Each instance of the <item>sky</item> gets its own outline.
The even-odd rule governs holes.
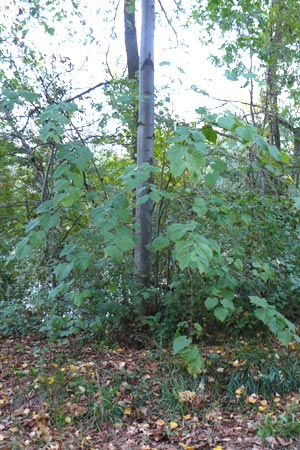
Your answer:
[[[174,113],[188,120],[194,120],[196,116],[194,110],[201,106],[217,109],[223,109],[227,107],[224,103],[212,99],[207,96],[197,95],[191,89],[192,85],[218,99],[239,100],[248,101],[248,90],[240,88],[241,82],[233,82],[226,79],[224,75],[225,69],[215,68],[209,60],[209,54],[218,52],[219,39],[213,44],[209,46],[203,46],[200,42],[200,28],[196,25],[192,25],[188,28],[183,27],[184,17],[181,22],[173,18],[172,2],[166,0],[163,4],[180,41],[179,45],[173,30],[166,20],[162,19],[156,21],[155,43],[155,81],[157,88],[164,86],[169,86],[170,106]],[[119,4],[118,9],[111,6],[111,0],[101,0],[97,2],[86,0],[82,0],[80,4],[81,18],[74,16],[70,28],[76,33],[70,38],[64,21],[54,23],[55,32],[53,37],[44,34],[42,28],[31,27],[28,37],[37,48],[47,54],[59,54],[70,57],[76,68],[73,85],[79,89],[84,90],[100,82],[108,79],[106,61],[113,73],[120,76],[126,71],[123,20],[123,0],[114,0],[114,6]],[[12,5],[11,0],[1,0],[1,7]],[[71,0],[65,0],[64,5],[72,11]],[[139,12],[137,12],[137,23],[138,35],[140,25]],[[159,2],[156,2],[156,9],[159,13]],[[22,1],[22,5],[27,5],[31,3]],[[191,1],[185,0],[186,5]]]

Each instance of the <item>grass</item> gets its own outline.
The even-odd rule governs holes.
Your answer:
[[[274,415],[270,415],[266,416],[263,424],[259,427],[257,435],[262,438],[265,443],[268,437],[279,437],[285,439],[296,437],[300,436],[300,421],[299,410],[298,415],[292,411],[288,411],[283,414],[280,414],[278,417]]]

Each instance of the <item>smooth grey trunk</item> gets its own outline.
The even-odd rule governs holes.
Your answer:
[[[137,147],[137,164],[140,168],[144,163],[153,164],[154,144],[154,39],[155,17],[155,0],[142,0],[142,15],[141,38],[139,70],[139,111],[138,124]],[[148,182],[138,188],[136,195],[136,232],[137,242],[135,250],[135,266],[136,272],[141,283],[146,286],[150,284],[151,274],[150,254],[149,245],[151,244],[152,232],[152,210],[153,206],[150,198],[144,204],[139,204],[139,200],[145,195],[149,194],[149,188],[147,184],[152,181],[150,176]]]

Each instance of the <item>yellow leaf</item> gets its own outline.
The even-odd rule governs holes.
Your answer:
[[[222,450],[222,446],[220,445],[219,445],[213,448],[215,449],[212,450]]]
[[[258,408],[260,412],[264,412],[266,410],[266,406],[259,406],[259,408]]]
[[[267,406],[268,402],[267,400],[263,400],[260,402],[262,406]]]
[[[175,422],[170,422],[170,426],[169,424],[171,430],[172,430],[178,427],[178,424]]]
[[[55,377],[49,377],[48,380],[48,384],[50,384],[50,385],[54,383],[55,381]]]
[[[126,407],[124,411],[124,414],[127,415],[131,415],[132,412],[132,408],[130,407]]]
[[[242,388],[237,389],[235,392],[236,395],[239,396],[243,394],[244,390],[243,386]]]
[[[186,415],[182,417],[184,418],[182,419],[186,420],[190,420],[191,419],[191,415],[189,414]]]
[[[257,398],[253,396],[248,396],[246,400],[246,402],[253,404],[257,403]]]
[[[180,446],[185,450],[194,450],[195,448],[194,446],[190,446],[183,443],[179,443],[179,447]]]
[[[72,420],[71,417],[67,416],[66,418],[65,416],[65,422],[67,423],[71,423]]]
[[[71,371],[78,371],[79,367],[71,364],[69,367]]]

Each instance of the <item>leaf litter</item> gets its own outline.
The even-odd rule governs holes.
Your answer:
[[[195,450],[199,449],[222,450],[245,449],[260,450],[266,448],[300,450],[300,434],[292,437],[269,435],[263,440],[258,434],[258,430],[263,427],[266,420],[281,417],[288,408],[294,408],[294,420],[300,420],[300,393],[290,393],[284,397],[278,395],[272,400],[266,400],[257,394],[245,395],[243,385],[235,390],[234,404],[230,408],[228,397],[220,398],[220,388],[217,395],[213,392],[216,376],[222,376],[229,366],[239,368],[245,363],[237,363],[227,349],[212,347],[205,349],[205,355],[218,354],[229,361],[227,367],[217,367],[215,376],[208,376],[206,385],[201,381],[198,389],[180,389],[168,360],[172,359],[169,353],[127,348],[106,349],[95,343],[78,343],[75,339],[65,343],[49,343],[34,335],[16,339],[1,338],[0,371],[0,449],[63,450],[68,449],[139,450]],[[244,403],[238,402],[244,395]]]

